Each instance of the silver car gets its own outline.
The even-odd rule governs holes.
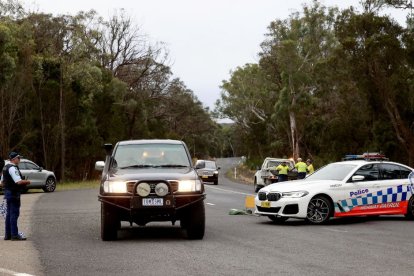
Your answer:
[[[35,163],[27,159],[21,159],[18,166],[24,178],[31,181],[31,184],[26,186],[24,192],[30,189],[43,189],[44,192],[53,192],[56,188],[56,182],[57,184],[56,178],[54,172],[46,170],[39,166]],[[5,161],[7,165],[10,161]]]

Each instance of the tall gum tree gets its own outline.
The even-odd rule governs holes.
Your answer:
[[[412,58],[413,48],[413,34],[411,30],[404,28],[386,16],[380,16],[373,12],[358,14],[351,10],[344,11],[337,24],[337,36],[340,42],[340,54],[346,67],[353,72],[354,80],[358,83],[358,87],[371,101],[372,106],[378,106],[377,113],[386,113],[394,129],[396,137],[399,142],[406,151],[409,165],[414,166],[414,135],[412,122],[414,110],[413,105],[413,86],[414,74]]]

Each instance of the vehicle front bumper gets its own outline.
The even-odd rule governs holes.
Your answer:
[[[301,218],[306,218],[309,200],[308,196],[300,198],[289,198],[281,197],[278,201],[259,200],[257,195],[255,201],[255,214],[266,216],[273,215],[284,217]]]
[[[213,175],[209,176],[211,175],[207,176],[205,175],[201,175],[199,176],[203,183],[204,182],[214,182],[218,181],[218,175]]]
[[[137,211],[141,210],[146,211],[157,211],[162,212],[169,209],[176,210],[180,209],[197,202],[205,199],[205,193],[201,194],[189,194],[169,195],[162,197],[164,202],[163,206],[143,206],[142,202],[144,197],[141,197],[137,195],[99,195],[98,197],[99,201],[116,206],[117,207],[129,211]],[[154,196],[145,197],[145,198],[161,198]]]

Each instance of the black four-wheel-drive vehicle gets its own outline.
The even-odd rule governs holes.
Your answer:
[[[202,239],[205,231],[204,187],[191,163],[191,157],[187,147],[184,142],[175,140],[132,140],[118,142],[113,149],[111,144],[105,144],[106,160],[96,162],[95,168],[102,171],[99,199],[101,203],[101,237],[104,241],[117,239],[117,232],[121,226],[121,221],[125,221],[143,226],[152,221],[171,221],[173,225],[179,220],[181,227],[185,229],[189,239]]]

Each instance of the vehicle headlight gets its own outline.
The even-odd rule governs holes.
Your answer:
[[[137,194],[142,197],[145,197],[149,195],[151,191],[151,188],[149,184],[144,182],[143,182],[139,184],[136,189]]]
[[[201,191],[201,181],[198,179],[194,180],[185,180],[179,181],[178,190],[178,192],[192,192]]]
[[[214,171],[214,174],[218,174],[219,173],[216,169],[216,171]]]
[[[298,198],[303,197],[309,194],[307,191],[294,191],[292,192],[284,192],[282,193],[282,197],[293,198]]]
[[[104,191],[104,192],[109,193],[127,193],[127,189],[126,182],[114,181],[107,181],[109,180],[105,181],[103,185]]]
[[[164,183],[160,182],[162,183],[158,183],[155,188],[155,193],[159,196],[161,197],[167,195],[168,193],[168,186]]]

